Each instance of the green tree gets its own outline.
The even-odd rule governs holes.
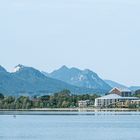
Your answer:
[[[1,92],[0,94],[0,100],[3,100],[4,98],[4,96]]]

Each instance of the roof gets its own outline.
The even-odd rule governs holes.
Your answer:
[[[132,91],[126,88],[121,88],[115,87],[109,91],[110,93],[115,89],[119,90],[121,92],[130,92]]]
[[[117,99],[122,98],[122,97],[116,94],[110,94],[106,95],[95,99]]]
[[[106,95],[95,99],[125,99],[128,100],[126,99],[131,100],[138,100],[140,98],[134,97],[123,97],[116,94],[110,94]]]

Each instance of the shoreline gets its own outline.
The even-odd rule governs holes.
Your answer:
[[[101,109],[97,108],[99,109],[95,108],[34,108],[32,109],[0,109],[0,112],[12,111],[10,112],[14,111],[23,112],[21,111],[34,112],[40,111],[49,112],[128,112],[126,111],[130,112],[132,111],[136,112],[140,112],[140,107],[139,109],[135,109],[121,108],[103,108]]]
[[[85,116],[88,115],[98,116],[99,115],[140,115],[140,108],[139,110],[133,109],[119,109],[121,108],[115,109],[95,109],[81,108],[83,109],[75,108],[69,108],[71,109],[63,108],[58,108],[52,109],[48,108],[44,109],[44,108],[42,109],[22,109],[14,110],[10,109],[9,111],[9,109],[5,110],[4,108],[4,110],[0,110],[0,116],[6,115],[13,116],[14,118],[19,115],[19,116],[22,115],[28,116],[29,115],[35,115],[35,116],[39,115],[44,116],[44,115],[48,116],[46,115],[51,115],[56,116],[54,115],[62,116],[79,115]]]

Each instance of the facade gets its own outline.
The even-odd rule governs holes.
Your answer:
[[[84,108],[89,107],[87,106],[91,103],[90,102],[89,100],[80,100],[82,101],[78,101],[78,105],[80,108]]]
[[[139,98],[135,97],[123,97],[117,94],[116,94],[112,93],[114,94],[109,94],[95,99],[95,107],[116,107],[118,105],[120,107],[126,106],[126,103],[129,104],[129,102],[137,100],[139,100]]]
[[[115,94],[119,95],[123,97],[129,97],[133,94],[132,93],[129,89],[122,89],[118,88],[114,88],[108,93],[111,94]]]
[[[140,99],[138,100],[132,100],[131,103],[133,105],[137,105],[135,106],[140,107]]]

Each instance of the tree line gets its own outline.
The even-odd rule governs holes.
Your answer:
[[[42,108],[71,108],[78,107],[78,101],[83,100],[90,100],[91,104],[94,104],[95,98],[99,97],[98,95],[94,94],[86,94],[80,95],[70,94],[72,93],[68,90],[64,90],[59,92],[52,94],[54,95],[50,95],[36,96],[32,97],[26,96],[15,97],[13,96],[4,96],[4,95],[0,93],[0,109],[25,109]]]

